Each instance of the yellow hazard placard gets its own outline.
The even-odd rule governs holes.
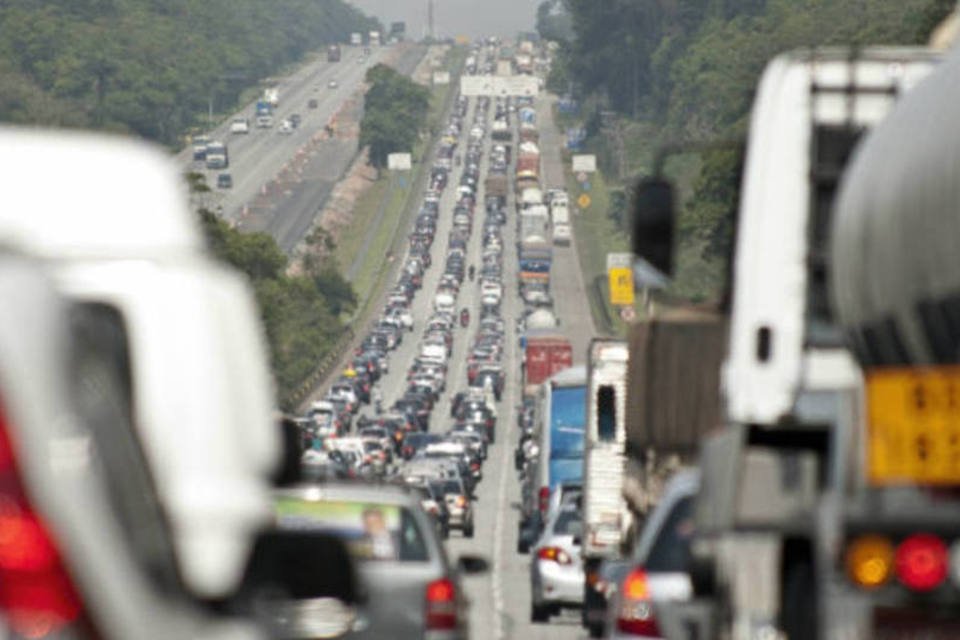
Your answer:
[[[590,207],[592,201],[589,195],[584,193],[579,196],[577,203],[581,209],[585,209]]]
[[[867,474],[872,485],[920,484],[925,485],[960,485],[960,365],[922,368],[902,367],[880,369],[867,373]]]
[[[632,306],[634,303],[634,287],[632,270],[628,267],[613,267],[608,270],[610,301],[613,306]]]

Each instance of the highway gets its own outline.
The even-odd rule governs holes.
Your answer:
[[[530,623],[529,556],[516,553],[517,541],[519,482],[513,467],[513,451],[517,442],[516,407],[521,401],[519,380],[520,358],[514,320],[524,311],[517,289],[515,212],[512,194],[508,204],[508,223],[503,227],[504,269],[502,314],[507,331],[503,364],[508,376],[502,400],[498,405],[498,437],[484,466],[484,478],[478,487],[475,508],[476,533],[472,540],[454,531],[446,544],[451,560],[464,553],[480,554],[491,561],[490,573],[466,579],[465,588],[472,603],[470,619],[471,639],[488,640],[511,638],[563,640],[587,637],[576,611],[565,612],[547,624]],[[390,372],[379,381],[385,408],[405,392],[407,368],[419,351],[418,341],[426,319],[431,315],[433,294],[441,276],[460,172],[456,169],[442,197],[436,239],[432,248],[433,266],[426,272],[422,289],[416,294],[411,310],[415,319],[414,331],[405,335],[403,343],[390,355]],[[583,360],[587,345],[593,335],[574,250],[564,248],[557,251],[552,278],[554,299],[560,300],[561,327],[574,341],[578,360]],[[465,360],[476,326],[475,319],[467,329],[456,328],[446,388],[431,415],[431,431],[444,432],[452,425],[449,406],[452,395],[467,388]],[[490,143],[486,140],[473,230],[468,247],[467,264],[481,264],[483,204],[484,200],[483,179],[486,173]],[[480,317],[478,284],[465,281],[459,294],[458,307],[470,307],[472,319]],[[544,156],[553,155],[546,177],[548,186],[562,186],[558,147]],[[472,98],[458,152],[464,151],[476,101]],[[539,102],[541,114],[550,106],[546,99]],[[547,144],[554,144],[558,136],[546,137]]]
[[[208,171],[192,160],[189,148],[180,154],[181,161],[206,175],[208,183],[216,192],[211,205],[227,220],[248,231],[270,232],[284,251],[291,252],[307,233],[334,186],[344,173],[357,152],[357,132],[337,127],[336,115],[343,109],[350,109],[356,118],[362,107],[362,96],[358,93],[368,68],[380,62],[387,62],[405,74],[411,74],[427,49],[419,45],[404,44],[372,49],[369,57],[363,57],[361,47],[342,46],[342,61],[330,64],[323,54],[278,82],[280,101],[274,115],[275,126],[269,129],[254,128],[253,101],[207,134],[228,144],[233,188],[216,189],[217,171]],[[229,127],[233,117],[247,117],[251,122],[250,134],[230,134]],[[302,117],[301,125],[288,134],[279,133],[279,122],[295,113]],[[332,121],[335,136],[330,139],[323,128]],[[317,100],[317,108],[307,108],[310,99]],[[338,84],[334,89],[328,86],[333,79]]]

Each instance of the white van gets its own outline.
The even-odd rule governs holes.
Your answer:
[[[245,278],[209,257],[195,216],[189,209],[181,172],[165,151],[128,139],[71,132],[43,132],[0,127],[0,170],[6,178],[7,205],[0,209],[0,244],[11,245],[45,262],[60,291],[75,303],[107,310],[116,318],[116,333],[128,354],[134,428],[173,534],[183,586],[203,599],[228,597],[240,584],[255,533],[271,521],[270,479],[280,459],[280,435],[273,418],[273,387],[253,296]],[[56,175],[58,189],[49,189],[47,180]]]

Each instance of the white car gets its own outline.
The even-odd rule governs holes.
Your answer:
[[[584,574],[581,558],[582,515],[576,503],[560,503],[550,515],[544,530],[533,551],[530,567],[531,587],[531,610],[530,617],[532,622],[545,622],[563,608],[580,608],[584,599]]]
[[[288,119],[284,119],[281,123],[278,129],[278,133],[283,134],[291,134],[294,129],[293,123]]]
[[[250,130],[249,120],[246,118],[235,118],[232,122],[230,126],[230,132],[233,134],[248,134]]]
[[[337,89],[339,86],[338,81],[334,79],[331,79],[328,83],[328,85],[327,85],[329,89]]]

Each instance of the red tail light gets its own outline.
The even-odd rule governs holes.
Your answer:
[[[560,548],[550,546],[552,547],[542,547],[537,552],[537,557],[542,560],[552,561],[562,565],[568,565],[572,562],[571,558],[567,552]]]
[[[456,586],[448,579],[444,578],[431,582],[426,589],[426,630],[451,630],[457,628],[457,617]]]
[[[30,638],[44,637],[80,619],[82,613],[82,604],[63,563],[54,541],[39,516],[34,512],[22,485],[16,463],[15,453],[9,440],[7,423],[0,409],[0,533],[0,610],[5,622],[17,634]]]
[[[539,507],[541,514],[545,515],[549,507],[550,493],[549,487],[541,487],[538,494],[539,500]]]
[[[622,600],[617,619],[617,629],[625,633],[643,636],[661,636],[654,614],[646,572],[640,569],[633,569],[624,580]]]
[[[926,534],[916,534],[904,540],[898,547],[895,554],[895,568],[897,577],[904,586],[916,591],[930,591],[939,586],[947,577],[949,560],[947,548],[943,541],[934,535]]]

